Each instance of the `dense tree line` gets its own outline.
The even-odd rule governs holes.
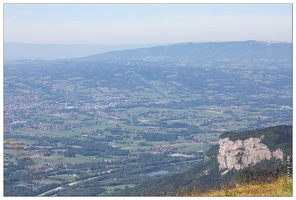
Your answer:
[[[40,137],[36,136],[32,136],[16,135],[15,138],[20,138],[32,140],[36,141],[37,143],[31,145],[34,146],[53,146],[59,144],[60,144],[59,148],[66,149],[69,151],[66,151],[64,155],[67,157],[74,157],[76,153],[77,154],[88,156],[112,155],[121,156],[125,156],[129,154],[129,150],[122,150],[119,148],[112,147],[107,144],[103,143],[102,139],[93,138],[89,139],[81,140],[73,138],[65,137],[56,137],[42,136]],[[122,140],[123,138],[119,136],[108,136],[111,137],[109,140],[107,136],[107,141],[110,141],[114,139],[114,138],[118,140]],[[78,146],[81,148],[75,148],[72,146]],[[50,153],[48,149],[47,153]]]
[[[229,137],[229,139],[233,141],[238,140],[238,139],[243,140],[247,139],[251,137],[259,138],[263,136],[264,136],[261,142],[267,145],[269,149],[273,150],[273,151],[279,148],[283,150],[285,155],[287,156],[291,156],[292,154],[292,126],[284,125],[279,125],[277,126],[269,127],[262,129],[252,130],[240,132],[239,133],[233,132],[226,132],[220,135],[220,138],[225,138]]]
[[[147,141],[173,141],[178,139],[177,135],[172,134],[168,134],[152,133],[143,133],[141,137]]]

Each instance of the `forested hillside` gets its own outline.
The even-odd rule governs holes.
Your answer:
[[[121,191],[118,195],[147,196],[170,196],[170,195],[174,196],[178,193],[179,195],[194,191],[204,192],[209,190],[221,188],[222,185],[229,187],[233,186],[237,183],[249,183],[255,181],[265,182],[286,175],[288,167],[292,166],[291,152],[292,148],[292,126],[279,125],[281,126],[270,127],[262,129],[242,132],[228,132],[221,134],[220,138],[228,137],[234,140],[253,137],[260,137],[264,134],[264,138],[262,141],[271,149],[281,148],[284,152],[284,161],[277,159],[264,160],[254,165],[238,171],[234,169],[225,174],[222,174],[223,170],[219,170],[219,164],[217,160],[218,149],[218,145],[213,146],[207,153],[206,158],[202,161],[198,162],[197,165],[190,170],[180,174],[175,175],[142,185],[139,186],[132,189]]]

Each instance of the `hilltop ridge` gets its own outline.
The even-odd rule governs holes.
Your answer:
[[[288,59],[288,60],[292,59],[291,48],[292,50],[292,43],[275,43],[255,41],[251,40],[252,41],[226,42],[218,42],[196,43],[184,43],[146,48],[133,49],[129,50],[113,51],[105,53],[92,55],[80,59],[85,60],[135,60],[158,61],[188,60],[196,61],[200,61],[225,60],[239,60],[245,59],[249,60],[258,59]]]
[[[205,62],[221,60],[221,61],[238,60],[292,60],[292,43],[276,42],[270,42],[250,40],[248,41],[212,42],[203,42],[195,43],[191,42],[172,44],[120,45],[85,45],[81,44],[73,45],[51,44],[37,44],[15,43],[4,43],[4,60],[7,61],[29,59],[53,60],[57,59],[79,61],[129,61],[133,60],[170,62],[175,61],[186,61]]]
[[[250,159],[248,165],[239,165],[239,167],[231,167],[228,165],[221,165],[222,161],[218,158],[223,155],[223,145],[219,144],[212,146],[208,151],[204,160],[197,163],[195,167],[188,171],[139,186],[128,190],[123,191],[118,195],[128,195],[135,196],[139,195],[146,196],[172,196],[189,193],[196,190],[202,193],[212,189],[220,189],[222,184],[229,183],[228,187],[232,187],[232,183],[246,183],[254,181],[264,182],[268,180],[275,179],[286,173],[288,165],[292,162],[291,158],[292,142],[292,126],[284,125],[278,125],[280,126],[269,127],[261,129],[242,132],[228,132],[221,134],[220,141],[224,141],[226,135],[229,140],[229,134],[234,138],[239,138],[241,134],[243,139],[248,135],[259,139],[258,141],[262,140],[261,147],[268,149],[272,151],[276,148],[276,156],[265,157],[260,155],[263,151],[253,151],[253,157],[257,159],[255,163],[254,160]],[[236,155],[236,160],[240,160],[242,156],[246,153],[245,149],[241,148]],[[225,173],[225,166],[228,166],[227,173]]]

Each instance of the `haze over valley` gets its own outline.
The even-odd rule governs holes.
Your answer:
[[[236,187],[240,185],[257,183],[261,185],[275,181],[287,180],[278,196],[291,196],[292,134],[292,5],[288,4],[54,4],[8,4],[4,5],[3,126],[3,146],[4,196],[180,196],[205,193],[211,190]]]
[[[78,195],[77,191],[83,190],[80,194],[85,196],[102,195],[111,195],[124,188],[130,188],[161,176],[166,176],[186,171],[192,167],[205,156],[207,150],[218,141],[219,135],[225,131],[241,131],[279,125],[291,125],[292,107],[291,44],[287,43],[265,43],[253,41],[224,43],[184,44],[147,48],[142,57],[143,49],[117,51],[75,59],[57,60],[49,61],[43,60],[26,60],[6,61],[4,71],[4,146],[6,173],[6,195],[19,195],[12,191],[18,191],[20,195],[37,195],[47,191],[51,192],[42,195]],[[224,49],[223,56],[209,53],[212,48],[218,52],[220,47]],[[233,59],[239,48],[244,50],[244,57]],[[24,172],[22,176],[16,175],[19,170]],[[206,56],[199,56],[201,51],[206,52]],[[49,190],[61,186],[61,190]],[[20,182],[26,189],[17,186]],[[262,54],[255,53],[258,49]],[[179,52],[184,52],[185,58]],[[21,188],[25,191],[14,190]],[[279,54],[276,49],[281,49]]]

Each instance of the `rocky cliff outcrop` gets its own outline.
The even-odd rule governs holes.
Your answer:
[[[220,139],[218,143],[219,145],[219,152],[217,156],[218,161],[220,170],[225,169],[230,170],[233,168],[237,170],[243,169],[249,165],[254,165],[259,162],[266,159],[269,160],[273,157],[283,160],[284,156],[283,152],[280,148],[275,151],[271,151],[264,143],[260,143],[264,136],[260,138],[254,138],[250,137],[249,139],[232,141],[228,138]],[[227,171],[223,172],[227,174]]]

